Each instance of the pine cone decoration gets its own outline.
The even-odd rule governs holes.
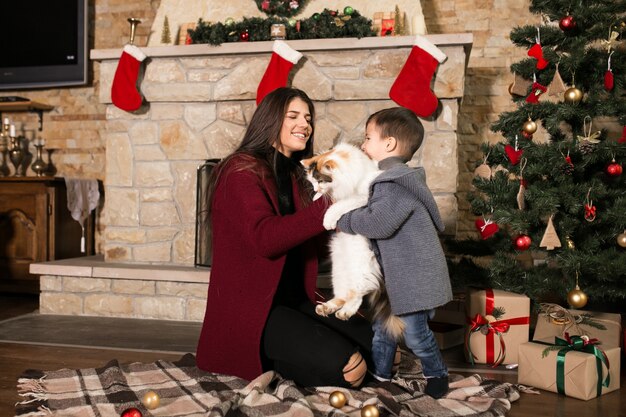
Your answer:
[[[566,162],[561,167],[561,171],[566,175],[571,175],[574,171],[574,167],[572,163]]]
[[[582,154],[585,155],[592,153],[595,149],[595,144],[587,140],[583,140],[579,142],[579,149]]]

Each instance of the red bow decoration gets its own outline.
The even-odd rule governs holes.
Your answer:
[[[481,218],[477,218],[475,222],[475,226],[479,231],[482,239],[485,240],[489,238],[499,230],[499,226],[491,220],[485,220]]]
[[[536,68],[540,70],[545,69],[547,66],[549,62],[548,61],[544,59],[541,44],[537,42],[530,48],[527,54],[529,56],[537,59]]]
[[[594,221],[596,217],[596,207],[592,205],[586,204],[585,205],[585,212],[584,216],[585,220],[589,221],[590,222]]]
[[[486,362],[492,364],[492,368],[502,364],[506,356],[506,345],[501,333],[506,333],[509,329],[511,325],[520,325],[529,324],[530,321],[528,316],[495,321],[489,322],[483,315],[477,314],[473,319],[468,318],[469,328],[465,337],[465,347],[469,355],[471,363],[474,364],[474,360],[477,357],[472,353],[469,342],[471,335],[477,332],[484,333],[486,338]],[[485,289],[486,299],[486,315],[490,315],[493,313],[495,306],[494,294],[492,289]],[[495,335],[498,335],[500,343],[500,351],[497,357],[494,358],[495,354],[494,343],[495,345]]]
[[[512,165],[517,165],[519,162],[523,153],[523,149],[516,149],[512,146],[507,144],[505,147],[505,151]]]

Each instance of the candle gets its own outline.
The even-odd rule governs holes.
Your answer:
[[[16,135],[15,125],[11,124],[10,127],[10,132],[9,136],[11,137],[15,137]]]
[[[423,35],[427,34],[426,25],[425,26],[424,15],[420,14],[412,17],[412,34],[415,35]]]

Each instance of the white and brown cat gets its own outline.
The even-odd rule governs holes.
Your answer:
[[[372,318],[384,321],[386,331],[394,338],[399,339],[404,329],[404,323],[397,317],[392,315],[382,276],[381,270],[375,255],[371,248],[369,239],[361,235],[348,234],[337,230],[330,242],[330,250],[332,267],[331,276],[333,291],[333,298],[316,306],[316,313],[323,316],[333,315],[345,321],[358,312],[364,296],[369,295]],[[324,227],[329,231],[335,229],[338,221],[343,214],[367,204],[370,184],[380,173],[375,162],[371,160],[356,146],[345,143],[340,143],[330,150],[321,154],[301,161],[307,173],[307,179],[311,182],[316,193],[314,200],[325,194],[332,198],[333,203],[326,212],[324,219]]]

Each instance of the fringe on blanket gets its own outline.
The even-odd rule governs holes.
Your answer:
[[[46,406],[48,399],[48,395],[46,390],[43,385],[46,375],[39,378],[19,378],[17,385],[18,396],[28,399],[17,402],[14,406],[38,407],[32,411],[20,415],[24,417],[34,417],[51,415],[52,411]]]

